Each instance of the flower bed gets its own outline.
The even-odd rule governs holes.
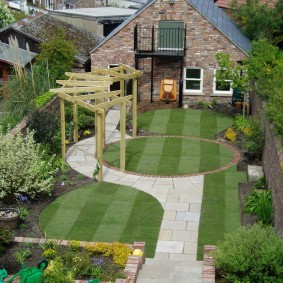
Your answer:
[[[115,283],[132,283],[136,282],[137,276],[140,269],[144,261],[144,250],[145,246],[144,242],[135,242],[132,246],[130,244],[131,250],[138,249],[143,252],[143,256],[129,255],[128,257],[123,271],[127,278],[125,279],[116,279]],[[82,248],[93,249],[95,250],[107,247],[107,245],[116,245],[114,244],[100,243],[100,244],[93,242],[84,242],[61,240],[50,240],[38,238],[15,237],[13,242],[22,243],[29,243],[42,245],[46,245],[49,243],[55,244],[61,246],[71,247],[75,249],[78,248]],[[121,246],[117,245],[121,249],[118,254],[122,256],[115,257],[118,262],[122,260],[125,254],[123,256],[123,251],[128,251],[119,243]],[[97,268],[103,259],[99,256],[96,256],[93,258],[94,262],[94,269],[97,262],[96,266]],[[89,280],[82,279],[80,280],[76,280],[73,282],[80,283],[85,283]],[[17,283],[20,281],[18,280],[12,282]],[[99,271],[99,267],[95,270]],[[49,253],[53,253],[50,250]],[[52,270],[52,265],[50,270]],[[47,249],[44,250],[47,251]]]

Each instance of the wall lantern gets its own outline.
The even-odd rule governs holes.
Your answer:
[[[176,0],[169,0],[170,5],[171,4],[174,4]]]

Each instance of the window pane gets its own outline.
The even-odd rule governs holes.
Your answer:
[[[200,90],[200,81],[192,80],[187,80],[186,83],[186,89],[191,90]]]
[[[216,82],[216,91],[230,91],[230,82]]]
[[[186,69],[186,78],[195,78],[200,79],[201,77],[201,69]]]

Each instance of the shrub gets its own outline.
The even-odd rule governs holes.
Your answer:
[[[74,281],[74,277],[72,272],[70,271],[66,271],[62,260],[58,257],[48,263],[50,264],[48,266],[44,271],[43,276],[43,282],[46,283],[52,283],[56,282],[57,283],[73,283]]]
[[[278,236],[273,228],[269,226],[263,226],[260,224],[255,224],[250,227],[242,227],[232,233],[225,236],[224,240],[219,244],[217,249],[213,255],[217,271],[226,282],[247,282],[251,283],[266,282],[266,283],[271,282],[276,283],[282,282],[283,270],[283,240]]]
[[[245,212],[248,214],[255,214],[258,218],[258,220],[262,222],[264,224],[271,224],[272,220],[273,211],[271,190],[253,190],[248,196],[245,203]]]
[[[9,229],[4,227],[0,227],[0,245],[2,244],[6,245],[12,242],[14,238],[14,236],[13,232]]]
[[[250,125],[249,120],[244,117],[242,116],[244,115],[237,114],[234,118],[233,127],[237,130],[243,132],[244,132],[245,129],[250,127]]]
[[[237,141],[236,140],[237,134],[232,128],[228,128],[228,129],[225,133],[224,137],[230,141],[233,142]]]
[[[263,147],[264,141],[264,136],[263,129],[261,123],[258,119],[250,119],[249,122],[250,133],[249,134],[244,136],[244,145],[243,143],[245,150],[246,150],[250,153],[254,153],[258,154],[261,153]]]
[[[34,131],[34,138],[37,143],[39,143],[50,144],[51,146],[56,142],[54,137],[56,136],[56,132],[58,131],[59,127],[59,120],[57,116],[53,113],[49,111],[44,110],[40,111],[36,110],[38,111],[33,112],[29,120],[29,128]]]
[[[50,92],[46,92],[41,95],[37,96],[35,99],[35,104],[36,108],[40,108],[46,105],[55,95],[55,93]]]
[[[0,125],[0,199],[5,203],[9,203],[16,202],[18,195],[20,194],[32,199],[39,194],[46,194],[50,195],[52,190],[55,179],[55,170],[52,165],[52,157],[48,160],[43,160],[44,153],[40,151],[40,147],[39,144],[35,143],[33,136],[33,132],[28,131],[24,137],[21,133],[14,136],[13,134],[9,133],[5,135],[3,133],[2,126]]]

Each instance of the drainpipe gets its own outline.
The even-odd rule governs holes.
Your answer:
[[[183,58],[182,58],[181,62],[180,66],[181,65],[180,75],[179,84],[179,100],[178,107],[181,108],[182,108],[183,104]]]

